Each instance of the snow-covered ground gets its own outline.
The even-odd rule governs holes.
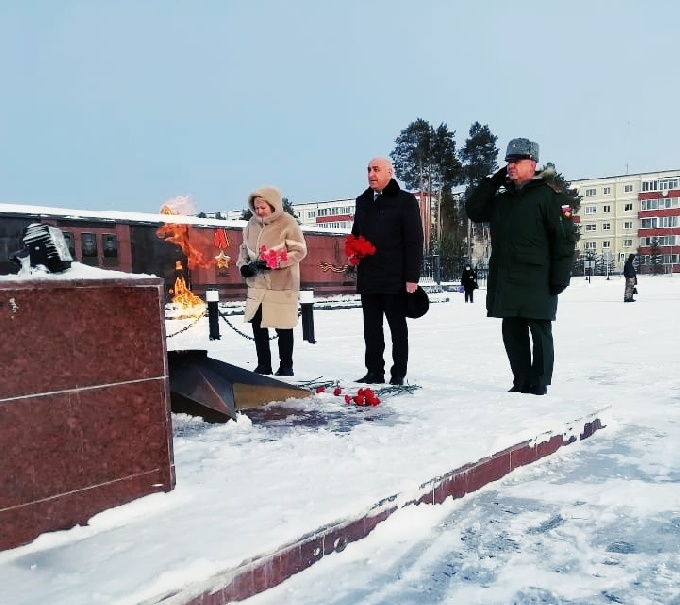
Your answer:
[[[304,603],[523,603],[680,603],[680,345],[680,278],[640,276],[638,303],[623,304],[623,279],[576,279],[562,296],[555,325],[556,371],[547,397],[506,393],[512,381],[500,336],[500,320],[486,318],[481,291],[475,304],[464,304],[462,294],[447,292],[448,302],[434,303],[426,317],[410,322],[411,356],[408,381],[421,387],[410,394],[386,394],[378,408],[356,408],[328,392],[306,399],[271,405],[270,421],[243,416],[236,422],[213,426],[183,415],[173,415],[177,488],[168,494],[155,494],[94,516],[89,525],[43,535],[30,544],[0,554],[0,602],[9,604],[76,605],[147,603],[187,584],[202,582],[252,556],[269,552],[332,520],[358,515],[386,496],[412,493],[422,482],[588,413],[610,408],[607,428],[470,496],[435,506],[404,506],[365,539],[320,560],[311,568],[247,602],[253,604]],[[300,328],[296,333],[295,382],[319,378],[338,380],[346,392],[359,387],[350,381],[364,373],[360,309],[316,311],[316,345],[302,341]],[[220,321],[222,340],[209,341],[206,319],[167,340],[169,349],[206,348],[212,356],[250,369],[255,365],[254,344]],[[176,333],[181,321],[168,321],[167,334]],[[229,318],[242,331],[242,317]]]

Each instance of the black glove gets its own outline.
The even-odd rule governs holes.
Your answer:
[[[558,295],[562,293],[565,289],[567,287],[560,285],[556,285],[553,284],[549,285],[549,291],[551,295]]]
[[[247,264],[245,264],[240,267],[240,272],[243,278],[254,277],[255,273],[251,267],[252,262]]]
[[[258,259],[244,265],[240,268],[241,275],[245,278],[254,276],[258,273],[263,271],[270,270],[265,261],[261,259]]]
[[[490,177],[491,182],[497,189],[504,185],[506,181],[508,176],[507,169],[507,165],[499,169],[495,174]]]

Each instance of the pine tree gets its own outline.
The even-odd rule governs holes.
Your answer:
[[[438,249],[441,243],[438,236],[440,231],[456,238],[458,220],[457,207],[453,193],[453,187],[462,183],[464,178],[462,167],[456,149],[455,132],[449,131],[447,125],[443,122],[436,130],[425,120],[418,118],[403,130],[395,141],[396,146],[390,155],[393,162],[396,177],[401,180],[407,189],[424,191],[439,200],[435,211],[438,228],[433,235],[433,248]]]
[[[486,225],[476,226],[471,224],[464,210],[464,203],[474,189],[485,176],[494,173],[498,168],[497,158],[499,150],[496,145],[497,137],[491,133],[488,125],[482,126],[477,120],[470,126],[468,138],[460,152],[465,180],[466,188],[462,198],[460,212],[463,217],[466,231],[465,238],[467,244],[463,253],[468,260],[472,253],[471,248],[473,240],[483,240],[488,233],[488,229]]]
[[[663,256],[660,245],[659,237],[654,237],[650,243],[650,248],[649,259],[651,266],[651,271],[653,275],[664,274]]]
[[[496,145],[497,137],[491,133],[488,125],[481,126],[476,120],[469,129],[469,135],[460,151],[460,157],[463,163],[463,170],[466,186],[471,187],[476,187],[484,176],[494,173],[498,168],[497,158],[499,150]]]

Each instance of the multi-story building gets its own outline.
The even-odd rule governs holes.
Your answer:
[[[680,253],[680,169],[650,173],[643,173],[592,179],[571,180],[571,186],[576,188],[582,199],[578,215],[581,235],[578,247],[579,254],[614,262],[616,269],[621,271],[628,254],[640,254],[639,260],[642,265],[649,264],[650,247],[654,240],[659,247],[666,272],[680,272],[678,257]]]
[[[346,199],[296,204],[292,205],[300,221],[303,226],[312,226],[334,230],[345,229],[350,229],[353,221],[356,203],[354,198]]]
[[[302,226],[312,226],[335,230],[351,229],[355,214],[356,200],[352,198],[339,200],[294,204],[293,207]],[[436,227],[436,215],[437,209],[433,207],[436,202],[436,197],[427,193],[415,192],[414,194],[418,200],[420,208],[425,240],[427,249],[433,231]]]

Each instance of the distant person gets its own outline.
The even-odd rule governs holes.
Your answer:
[[[636,275],[636,271],[634,266],[635,254],[630,254],[627,260],[624,264],[623,274],[625,279],[624,302],[636,302],[633,297],[636,292],[637,279]]]
[[[383,357],[385,348],[383,325],[385,317],[391,332],[393,365],[390,370],[390,385],[402,385],[407,374],[408,354],[408,334],[405,296],[410,296],[417,290],[423,253],[423,233],[418,202],[413,194],[403,191],[393,176],[393,166],[387,158],[374,158],[368,164],[367,170],[369,187],[357,198],[352,233],[355,237],[362,236],[376,247],[375,253],[363,258],[357,266],[357,290],[361,296],[364,332],[366,374],[356,382],[375,384],[385,383],[385,362]]]
[[[492,252],[490,257],[486,301],[488,316],[502,318],[502,337],[513,375],[513,385],[509,391],[545,395],[551,382],[554,362],[554,348],[551,322],[556,319],[558,296],[569,284],[575,243],[575,234],[568,199],[544,180],[554,172],[552,167],[536,172],[539,155],[539,145],[525,138],[510,140],[505,157],[506,164],[493,175],[482,180],[466,202],[466,212],[473,221],[490,223]]]
[[[273,187],[265,186],[248,195],[248,204],[252,215],[243,233],[243,242],[239,250],[237,265],[248,286],[245,314],[245,322],[251,322],[258,362],[254,372],[265,375],[273,374],[268,328],[274,328],[277,332],[280,365],[276,372],[277,376],[293,376],[293,353],[294,343],[293,328],[298,324],[298,301],[300,278],[299,263],[307,255],[307,246],[301,230],[295,218],[284,211],[281,192]]]
[[[477,289],[476,272],[469,263],[466,264],[461,276],[461,284],[464,290],[465,302],[474,303],[474,290]]]

